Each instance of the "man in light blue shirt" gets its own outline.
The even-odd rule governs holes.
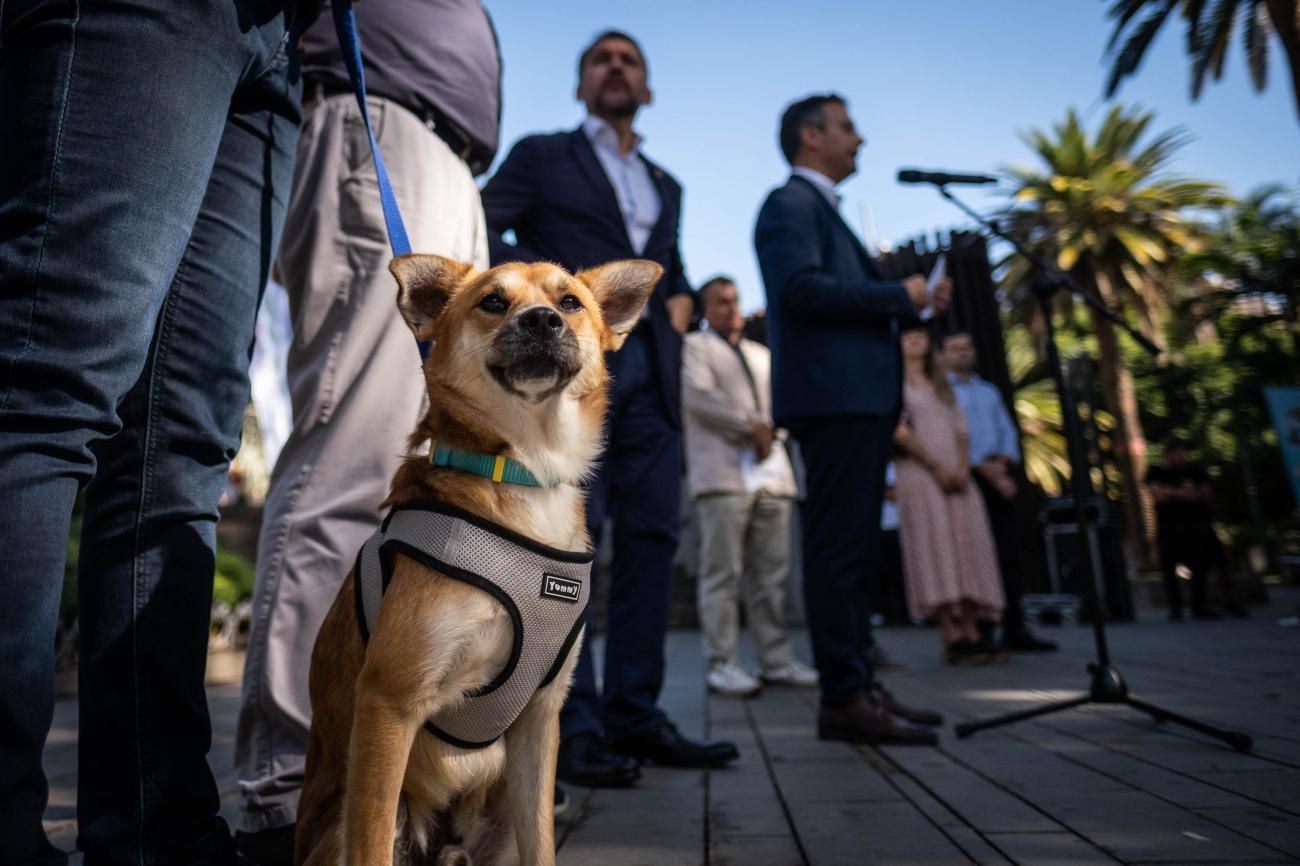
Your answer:
[[[1024,622],[1020,599],[1022,593],[1021,540],[1017,537],[1018,523],[1014,504],[1018,489],[1013,468],[1022,461],[1017,432],[999,389],[977,374],[974,341],[969,333],[958,332],[947,335],[943,343],[944,360],[949,370],[949,378],[968,425],[971,473],[984,499],[997,550],[1006,601],[1002,622],[1002,643],[1009,649],[1016,651],[1051,651],[1057,649],[1054,643],[1040,640],[1030,633]]]

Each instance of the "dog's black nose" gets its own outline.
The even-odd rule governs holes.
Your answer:
[[[536,337],[545,338],[557,336],[564,329],[564,321],[557,311],[547,306],[537,305],[520,313],[518,321],[520,329]]]

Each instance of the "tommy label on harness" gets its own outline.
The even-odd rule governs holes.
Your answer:
[[[442,502],[413,502],[395,508],[363,546],[358,557],[355,582],[357,617],[364,641],[375,626],[396,555],[406,556],[449,578],[463,581],[493,596],[509,614],[514,629],[510,659],[493,681],[428,719],[425,728],[448,743],[464,748],[481,748],[491,744],[512,725],[536,692],[556,677],[584,626],[594,552],[577,553],[554,549]]]
[[[550,574],[544,574],[541,592],[541,596],[577,604],[581,593],[582,585],[581,581],[576,581]]]

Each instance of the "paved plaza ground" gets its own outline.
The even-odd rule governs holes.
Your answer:
[[[1244,755],[1195,732],[1154,722],[1133,710],[1111,706],[1074,710],[957,740],[950,725],[1074,694],[1086,685],[1085,664],[1092,656],[1092,632],[1084,627],[1045,627],[1042,634],[1062,643],[1059,654],[1015,657],[1009,664],[957,670],[940,664],[936,632],[919,628],[881,629],[880,642],[912,669],[887,675],[886,684],[905,702],[940,709],[949,717],[938,748],[860,748],[816,740],[814,693],[773,689],[749,702],[707,696],[697,633],[672,633],[664,705],[687,733],[735,739],[743,755],[731,769],[707,772],[647,768],[639,788],[623,791],[571,790],[572,805],[559,824],[562,866],[864,866],[1167,864],[1263,864],[1300,862],[1300,628],[1278,624],[1297,613],[1300,590],[1274,588],[1271,603],[1243,621],[1169,623],[1156,611],[1110,629],[1112,656],[1136,695],[1173,710],[1251,734],[1255,751]],[[46,825],[57,843],[72,849],[75,837],[76,700],[59,701],[46,755],[52,790]],[[235,818],[233,735],[238,702],[237,659],[214,657],[209,697],[216,735],[211,759],[229,818]]]

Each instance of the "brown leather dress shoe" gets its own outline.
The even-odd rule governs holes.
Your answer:
[[[897,701],[893,695],[882,686],[878,684],[872,690],[871,697],[891,714],[911,723],[918,725],[935,727],[943,725],[944,719],[940,713],[930,710],[909,707]]]
[[[914,725],[892,714],[881,705],[863,694],[853,703],[843,708],[821,708],[818,717],[818,738],[826,740],[836,740],[869,745],[937,745],[938,737],[932,730]]]

